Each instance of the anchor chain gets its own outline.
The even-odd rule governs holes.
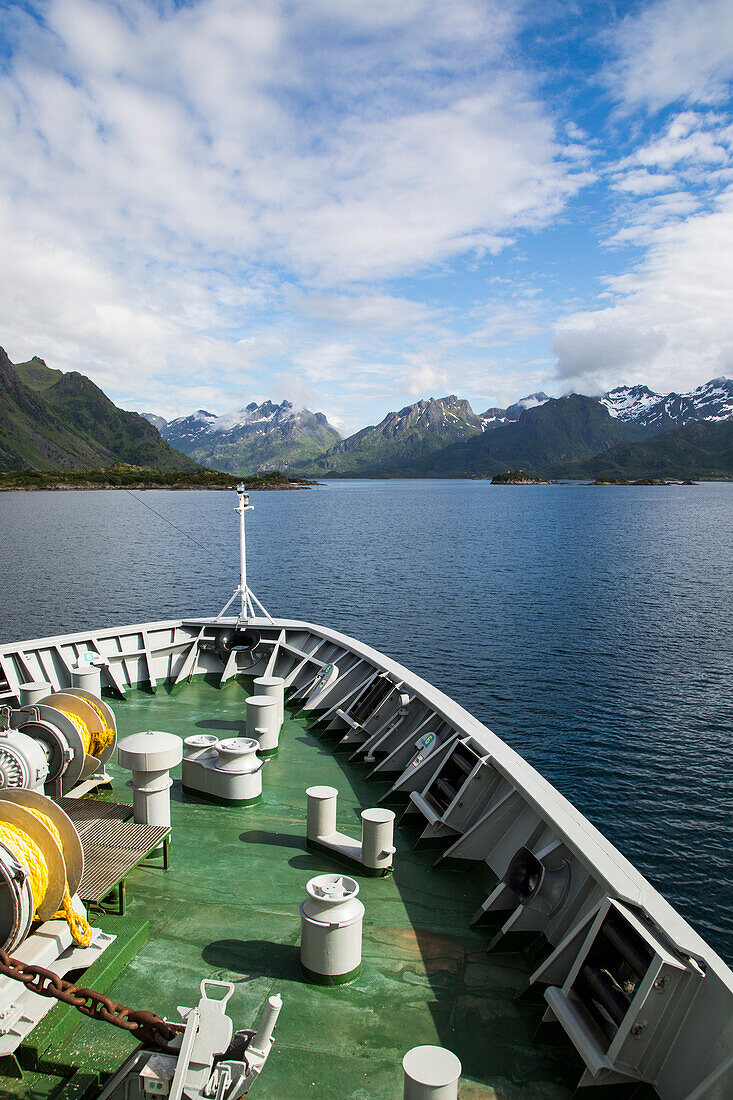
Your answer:
[[[0,975],[20,982],[33,992],[75,1007],[85,1016],[107,1022],[132,1033],[139,1042],[166,1050],[173,1037],[184,1030],[182,1025],[170,1024],[151,1011],[134,1009],[114,1001],[104,994],[79,986],[42,967],[24,963],[11,957],[4,951],[0,949]]]

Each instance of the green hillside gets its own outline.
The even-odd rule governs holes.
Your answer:
[[[595,399],[575,394],[524,410],[517,420],[482,430],[482,419],[472,412],[469,402],[453,397],[420,402],[388,415],[379,425],[368,427],[333,447],[314,462],[297,466],[298,471],[307,475],[327,477],[487,477],[520,467],[532,475],[543,474],[552,462],[585,460],[619,443],[641,438],[644,428],[612,418],[607,409]]]
[[[601,477],[630,479],[655,478],[697,479],[733,478],[733,420],[718,422],[700,421],[633,443],[622,444],[581,463],[555,463],[546,472],[553,476],[594,479]]]
[[[297,463],[297,470],[309,476],[342,477],[404,477],[409,466],[421,471],[408,476],[424,476],[435,456],[454,443],[460,443],[481,433],[482,423],[467,401],[451,395],[443,398],[424,400],[387,415],[378,425],[365,428],[332,447],[313,462],[306,464]]]
[[[42,360],[35,358],[17,368],[11,363],[4,349],[0,348],[0,469],[45,470],[83,470],[102,467],[121,462],[163,470],[195,469],[197,464],[172,449],[160,436],[154,427],[138,414],[121,410],[90,380],[77,372],[63,373],[48,368]]]
[[[63,372],[57,369],[49,368],[43,359],[35,356],[26,362],[14,364],[17,373],[22,382],[35,392],[42,393],[57,382],[63,377]]]

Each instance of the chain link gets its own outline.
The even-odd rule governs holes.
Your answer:
[[[113,1000],[104,994],[79,986],[42,967],[24,963],[11,957],[4,951],[0,949],[0,975],[17,981],[33,992],[45,997],[53,998],[77,1008],[81,1013],[91,1018],[105,1021],[132,1033],[136,1039],[145,1044],[167,1050],[168,1044],[176,1034],[184,1030],[183,1025],[170,1024],[151,1011],[132,1009]]]

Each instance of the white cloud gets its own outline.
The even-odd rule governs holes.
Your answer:
[[[576,127],[562,140],[532,81],[512,60],[518,19],[514,5],[491,0],[378,2],[211,0],[176,7],[140,0],[51,0],[32,17],[18,9],[0,14],[12,55],[0,75],[0,143],[5,152],[0,187],[4,258],[0,270],[0,320],[3,340],[15,358],[38,352],[60,367],[83,369],[108,389],[149,406],[153,393],[165,412],[200,386],[215,397],[287,369],[334,382],[344,366],[362,359],[361,375],[392,380],[400,373],[393,354],[357,354],[350,336],[320,339],[308,325],[340,321],[349,332],[428,330],[434,310],[383,289],[382,279],[433,268],[466,254],[500,252],[516,234],[546,225],[586,180]]]
[[[615,178],[613,185],[615,189],[635,195],[647,195],[669,190],[677,185],[678,181],[676,176],[663,173],[653,173],[646,170],[636,170],[621,174]]]
[[[733,7],[729,0],[658,0],[624,17],[610,38],[618,53],[618,59],[608,67],[607,76],[610,89],[628,108],[646,107],[656,110],[678,101],[693,103],[716,103],[724,100],[728,94],[728,83],[733,77]]]
[[[314,319],[325,320],[350,329],[364,329],[383,334],[410,330],[418,325],[423,326],[435,319],[433,312],[426,303],[377,292],[356,292],[349,294],[330,294],[322,292],[297,292],[290,299],[304,315]]]
[[[602,310],[579,311],[563,319],[556,327],[553,348],[557,357],[557,376],[580,388],[603,389],[621,383],[643,382],[665,393],[671,388],[686,390],[733,368],[733,312],[730,295],[733,284],[733,188],[718,198],[714,209],[661,227],[649,234],[647,253],[638,267],[607,282],[613,304]]]

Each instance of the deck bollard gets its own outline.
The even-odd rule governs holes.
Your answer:
[[[268,696],[276,699],[278,707],[278,724],[281,728],[284,721],[284,678],[275,676],[262,676],[255,679],[253,684],[255,696]]]
[[[280,727],[278,723],[278,711],[276,699],[269,696],[259,695],[246,698],[246,735],[260,744],[259,752],[262,757],[276,756],[278,750]]]
[[[404,1085],[403,1100],[457,1100],[457,1088],[462,1069],[461,1062],[453,1052],[438,1046],[425,1045],[413,1048],[403,1057]]]
[[[361,843],[336,829],[338,789],[328,786],[314,786],[306,789],[307,803],[306,830],[307,846],[323,850],[342,858],[353,866],[358,866],[360,872],[373,876],[383,876],[391,872],[396,849],[393,843],[395,812],[381,807],[367,808],[361,812],[362,834]]]
[[[311,841],[318,841],[320,837],[333,835],[336,831],[336,817],[338,790],[330,786],[314,786],[306,789],[307,803],[307,839]]]
[[[90,692],[96,697],[101,697],[102,692],[101,669],[99,665],[92,664],[88,662],[78,662],[71,670],[71,679],[72,687],[76,688],[80,688]]]
[[[19,685],[19,694],[21,707],[31,706],[37,703],[53,692],[53,687],[50,682],[42,681],[36,681],[34,682],[29,682]]]
[[[361,812],[362,832],[361,859],[365,866],[372,870],[383,872],[391,868],[395,852],[394,841],[394,832],[395,812],[379,807],[366,809]]]

